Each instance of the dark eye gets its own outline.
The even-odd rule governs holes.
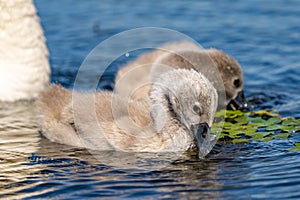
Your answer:
[[[194,113],[199,114],[200,114],[200,107],[198,105],[194,105],[193,108]]]
[[[235,79],[233,83],[236,88],[240,87],[241,83],[240,79]]]

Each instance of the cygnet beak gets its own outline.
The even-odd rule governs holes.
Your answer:
[[[230,110],[247,110],[249,107],[248,102],[247,102],[243,91],[240,91],[236,97],[235,99],[231,100],[227,106],[227,109]]]
[[[210,128],[207,123],[200,123],[198,124],[193,124],[191,127],[197,141],[197,145],[199,149],[200,149],[203,144],[206,137],[209,137],[210,132]]]

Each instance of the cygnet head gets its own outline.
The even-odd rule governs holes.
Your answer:
[[[243,109],[248,107],[243,91],[243,87],[244,83],[243,78],[243,73],[241,68],[238,62],[232,57],[226,54],[222,51],[215,49],[209,49],[207,51],[210,57],[215,63],[218,67],[218,69],[220,72],[224,84],[226,95],[227,100],[228,100],[227,104],[227,108],[231,110],[239,109]]]
[[[174,125],[178,127],[177,129],[182,128],[190,139],[191,143],[188,147],[191,147],[197,145],[199,150],[199,156],[202,157],[206,155],[212,148],[211,142],[212,138],[210,136],[210,128],[213,122],[214,116],[217,106],[218,99],[216,90],[208,80],[201,74],[192,69],[176,69],[165,73],[155,80],[150,93],[151,105],[151,113],[155,126],[158,131],[167,132],[169,127]],[[175,135],[176,128],[172,130]]]

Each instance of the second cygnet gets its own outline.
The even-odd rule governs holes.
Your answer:
[[[120,69],[116,77],[115,86],[115,92],[133,99],[149,99],[149,95],[151,84],[157,76],[166,71],[172,69],[181,69],[179,68],[193,69],[205,75],[213,84],[218,91],[220,104],[230,109],[242,109],[248,106],[243,93],[243,74],[240,65],[234,58],[219,50],[215,49],[202,49],[197,45],[188,41],[181,41],[183,42],[178,42],[167,44],[156,50],[142,55],[132,62]]]

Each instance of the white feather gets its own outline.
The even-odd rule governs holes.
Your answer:
[[[33,4],[32,0],[13,0],[15,1],[0,0],[0,82],[0,101],[13,101],[23,99],[31,99],[37,97],[39,93],[48,85],[49,81],[50,68],[48,58],[48,51],[45,42],[43,31],[38,18],[36,14],[36,10]]]

